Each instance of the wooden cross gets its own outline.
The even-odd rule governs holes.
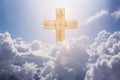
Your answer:
[[[44,23],[44,28],[47,29],[56,29],[56,41],[63,41],[65,38],[65,29],[70,29],[77,28],[78,23],[77,20],[65,20],[65,9],[63,8],[57,8],[56,11],[56,20],[45,20]]]

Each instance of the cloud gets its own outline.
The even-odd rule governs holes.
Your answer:
[[[46,62],[52,58],[49,56],[48,55],[49,52],[46,51],[44,47],[36,41],[33,41],[31,44],[27,43],[26,43],[21,39],[20,38],[18,39],[13,40],[10,36],[11,35],[7,32],[8,33],[0,34],[0,80],[33,80],[36,73],[39,68],[43,66],[41,65],[45,62]],[[38,48],[38,47],[36,49],[36,45],[37,46],[42,46],[42,47],[39,48],[39,51]],[[33,48],[34,46],[34,50]],[[44,53],[45,52],[47,53]]]
[[[120,78],[119,73],[120,75],[120,53],[117,55],[112,56],[110,55],[104,55],[99,58],[96,63],[92,64],[86,74],[85,80],[119,80]]]
[[[108,11],[104,9],[103,9],[99,11],[94,15],[89,17],[84,23],[84,24],[88,24],[97,20],[104,16],[108,15]]]
[[[86,66],[85,68],[87,61],[88,63],[89,56],[87,51],[85,50],[88,49],[89,42],[88,37],[84,36],[82,36],[78,39],[70,39],[66,40],[62,43],[58,43],[52,48],[52,52],[51,54],[55,53],[55,57],[54,60],[47,63],[45,65],[42,70],[42,71],[41,75],[42,79],[49,80],[55,80],[53,79],[62,80],[76,80],[80,79],[78,80],[84,79],[86,71]]]
[[[120,32],[114,32],[113,34],[109,34],[111,33],[104,31],[100,31],[102,32],[98,33],[97,38],[96,38],[94,43],[92,44],[91,45],[91,49],[94,50],[95,53],[101,55],[105,54],[112,55],[118,54],[119,50],[120,52],[119,45],[120,41],[119,43],[120,39]]]
[[[22,38],[12,39],[9,33],[8,32],[4,33],[0,33],[0,80],[119,80],[120,68],[120,32],[116,32],[112,33],[104,31],[100,31],[102,32],[99,32],[94,42],[90,44],[89,39],[87,36],[81,36],[77,39],[74,38],[68,39],[60,43],[60,42],[53,45],[52,46],[48,46],[40,41],[36,40],[33,41],[28,43],[23,40]]]
[[[115,32],[112,34],[108,33],[110,32],[102,31],[104,32],[100,32],[95,40],[95,41],[91,46],[92,49],[94,53],[91,58],[94,58],[90,61],[92,62],[88,65],[89,68],[86,74],[85,80],[119,80],[120,78],[119,76],[120,72],[120,32]],[[97,58],[96,56],[97,54]]]
[[[111,14],[113,17],[114,18],[117,20],[120,19],[120,8],[119,6],[118,10],[115,11]]]

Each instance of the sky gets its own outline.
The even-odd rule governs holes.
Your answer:
[[[97,33],[102,30],[111,31],[109,32],[119,31],[120,29],[119,24],[120,26],[120,21],[119,17],[120,13],[118,12],[118,14],[113,12],[117,11],[119,11],[120,1],[118,0],[90,0],[92,1],[86,0],[66,0],[68,1],[60,0],[16,0],[0,0],[0,33],[7,32],[11,33],[13,38],[21,37],[24,38],[25,41],[31,41],[35,39],[41,40],[41,41],[49,44],[57,42],[56,41],[56,31],[51,29],[52,30],[47,30],[43,28],[43,21],[46,20],[55,20],[56,16],[56,8],[65,8],[65,13],[66,11],[65,17],[66,15],[66,20],[78,20],[78,29],[73,29],[67,30],[66,28],[66,38],[70,38],[75,37],[77,38],[82,35],[86,35],[90,37],[91,41],[93,41],[93,38],[95,38]]]
[[[120,80],[120,1],[118,0],[61,0],[0,0],[0,80]],[[56,43],[55,30],[48,30],[43,28],[43,20],[54,20],[56,17],[56,8],[65,8],[66,16],[66,20],[78,20],[78,29],[72,29],[66,30],[66,38],[64,41]]]

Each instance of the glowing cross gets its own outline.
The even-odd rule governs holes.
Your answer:
[[[57,8],[56,11],[56,20],[45,20],[44,23],[44,28],[47,29],[56,29],[56,41],[63,41],[65,38],[65,29],[70,29],[77,28],[78,22],[77,24],[77,20],[65,20],[65,9],[63,8]]]

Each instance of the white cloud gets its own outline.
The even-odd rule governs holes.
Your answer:
[[[89,68],[86,74],[85,80],[119,80],[120,78],[119,76],[120,72],[120,32],[115,32],[112,34],[109,33],[105,31],[99,33],[97,38],[96,38],[94,43],[93,43],[91,48],[93,49],[91,50],[94,50],[95,55],[93,55],[93,60],[92,64],[89,64]],[[98,55],[97,58],[96,57],[95,59],[96,55]]]
[[[117,20],[120,19],[120,8],[119,6],[118,10],[114,11],[111,15]]]
[[[117,55],[112,56],[110,55],[104,55],[99,58],[96,63],[92,64],[90,68],[89,66],[89,69],[86,74],[85,80],[119,80],[120,78],[119,73],[120,75],[120,53]]]
[[[113,55],[118,54],[119,50],[120,51],[119,47],[120,41],[119,43],[120,39],[120,32],[115,32],[112,34],[108,33],[110,32],[103,31],[101,32],[100,32],[95,40],[95,41],[92,45],[91,43],[91,47],[97,54],[101,55],[100,54],[102,55],[103,54]]]
[[[86,66],[85,68],[87,61],[88,63],[89,56],[87,51],[85,50],[88,49],[89,41],[87,37],[86,36],[82,36],[78,39],[70,39],[66,40],[62,43],[55,44],[57,45],[53,47],[52,50],[56,55],[56,56],[53,62],[54,63],[54,67],[52,64],[51,66],[51,68],[49,64],[49,67],[48,64],[47,62],[46,66],[43,67],[43,71],[41,74],[43,75],[43,73],[47,72],[46,71],[48,72],[48,68],[45,67],[48,67],[51,69],[51,71],[49,71],[49,74],[53,74],[52,75],[50,79],[46,79],[49,80],[51,80],[51,78],[57,78],[55,79],[60,80],[75,80],[75,79],[79,80],[84,79],[86,70]],[[48,74],[45,74],[44,75],[44,79],[48,78]]]
[[[45,46],[41,41],[35,40],[31,43],[27,43],[20,38],[16,39],[11,38],[9,33],[0,34],[0,80],[119,80],[120,68],[120,32],[115,32],[112,34],[108,32],[104,31],[101,31],[97,36],[95,40],[91,45],[89,42],[89,38],[86,36],[81,36],[80,38],[76,39],[68,39],[61,43],[57,43],[54,45],[49,47]]]
[[[89,17],[84,23],[84,24],[88,24],[97,20],[106,15],[108,15],[108,11],[104,9],[103,9],[99,11],[94,15]]]
[[[49,57],[47,53],[49,52],[45,51],[43,50],[45,49],[40,48],[41,49],[37,50],[38,48],[34,47],[34,51],[32,47],[33,43],[35,47],[35,45],[40,46],[44,46],[40,44],[34,44],[36,42],[34,42],[30,44],[25,43],[21,38],[13,40],[12,38],[11,38],[9,33],[3,33],[5,34],[0,34],[0,80],[33,80],[34,77],[36,73],[34,72],[37,72],[44,62],[46,62],[52,58],[50,57]],[[46,52],[46,54],[42,54],[45,52]],[[35,67],[38,66],[38,68]],[[41,54],[43,55],[40,55]]]

